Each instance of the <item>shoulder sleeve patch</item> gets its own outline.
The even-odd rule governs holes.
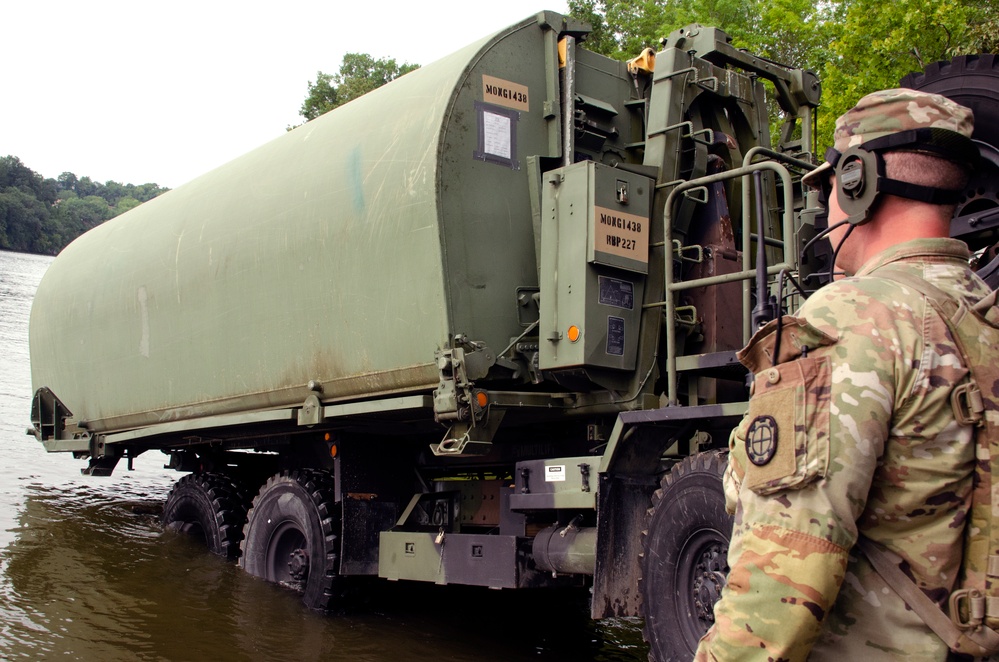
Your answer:
[[[733,444],[733,452],[746,458],[741,464],[745,469],[744,486],[760,494],[771,494],[788,489],[798,489],[826,475],[829,463],[830,397],[831,370],[829,357],[819,355],[786,362],[756,374],[754,394],[750,401],[749,412],[737,434],[742,442]]]

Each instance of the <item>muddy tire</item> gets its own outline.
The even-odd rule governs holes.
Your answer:
[[[332,475],[322,471],[285,471],[268,479],[252,503],[244,530],[244,539],[240,566],[250,574],[301,592],[305,606],[315,610],[325,610],[331,607],[339,585],[339,547],[340,519],[338,506],[334,504],[334,485]]]
[[[973,139],[985,144],[978,146],[983,156],[983,165],[972,178],[957,207],[955,217],[978,217],[979,224],[954,223],[952,227],[952,235],[967,242],[973,251],[985,251],[979,262],[980,267],[991,261],[988,268],[979,269],[979,274],[993,287],[999,286],[999,264],[994,260],[999,253],[999,245],[996,241],[999,231],[993,214],[999,206],[999,56],[990,54],[959,56],[948,62],[939,62],[929,65],[924,72],[911,74],[902,79],[901,86],[927,92],[941,94],[972,109],[975,117]]]
[[[223,473],[187,474],[175,484],[168,496],[163,510],[162,521],[167,529],[185,533],[202,539],[211,552],[228,559],[238,558],[246,516],[246,499],[233,481]]]
[[[643,602],[644,636],[650,647],[650,660],[657,662],[692,659],[698,641],[714,621],[713,606],[720,596],[728,572],[727,555],[733,520],[726,512],[721,480],[726,464],[726,454],[713,451],[686,458],[665,475],[653,498],[647,530],[643,536],[640,587]]]

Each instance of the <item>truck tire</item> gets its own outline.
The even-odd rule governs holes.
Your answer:
[[[161,521],[167,529],[182,532],[201,538],[212,553],[228,559],[236,559],[239,554],[247,510],[246,500],[234,482],[225,475],[217,473],[185,474],[173,487],[166,500]]]
[[[660,488],[653,497],[647,531],[643,535],[640,586],[645,620],[643,634],[650,647],[649,659],[655,662],[692,659],[699,639],[713,623],[713,606],[720,596],[728,572],[727,555],[733,519],[727,514],[721,480],[726,464],[726,454],[719,451],[712,451],[685,458],[663,477]]]
[[[950,61],[937,62],[929,65],[923,73],[911,73],[902,79],[901,86],[926,92],[940,94],[972,109],[975,119],[974,139],[982,141],[999,148],[999,56],[991,54],[957,56]]]
[[[247,517],[240,566],[250,574],[300,591],[305,605],[311,609],[323,611],[330,607],[338,581],[340,514],[334,500],[333,477],[326,472],[309,470],[283,471],[267,480],[253,501]]]
[[[999,55],[983,54],[955,57],[950,61],[937,62],[928,66],[924,72],[910,74],[902,79],[901,86],[945,96],[972,109],[975,119],[973,138],[989,146],[980,148],[985,157],[983,165],[969,183],[955,212],[956,217],[991,214],[999,207]],[[999,252],[999,246],[995,246],[995,222],[991,221],[977,227],[967,228],[959,225],[952,229],[952,234],[966,241],[974,251],[989,248],[978,265],[993,260],[987,269],[980,269],[979,273],[994,289],[999,283],[996,273],[998,266],[993,259]]]

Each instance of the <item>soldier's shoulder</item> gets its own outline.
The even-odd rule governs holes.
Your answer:
[[[814,293],[808,300],[851,301],[859,297],[871,297],[879,299],[896,297],[903,295],[906,291],[902,284],[895,280],[874,274],[861,276],[852,276],[835,281],[824,286]]]
[[[841,307],[855,307],[859,305],[871,305],[875,304],[892,305],[900,301],[910,301],[914,299],[912,292],[896,281],[874,275],[850,277],[825,285],[810,296],[802,307],[803,310],[816,308],[820,306]]]
[[[829,327],[844,329],[871,321],[878,327],[906,322],[919,316],[923,306],[921,295],[915,294],[896,281],[872,275],[846,278],[826,285],[810,296],[801,307],[798,314],[823,330]]]

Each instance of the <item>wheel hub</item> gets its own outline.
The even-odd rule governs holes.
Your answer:
[[[309,558],[305,550],[300,548],[294,550],[289,556],[288,566],[292,579],[296,581],[302,581],[307,578],[309,566]]]
[[[703,622],[714,623],[713,607],[720,597],[726,582],[726,577],[728,570],[726,561],[727,550],[720,542],[707,546],[695,567],[694,578],[692,589],[693,599],[697,618]]]

